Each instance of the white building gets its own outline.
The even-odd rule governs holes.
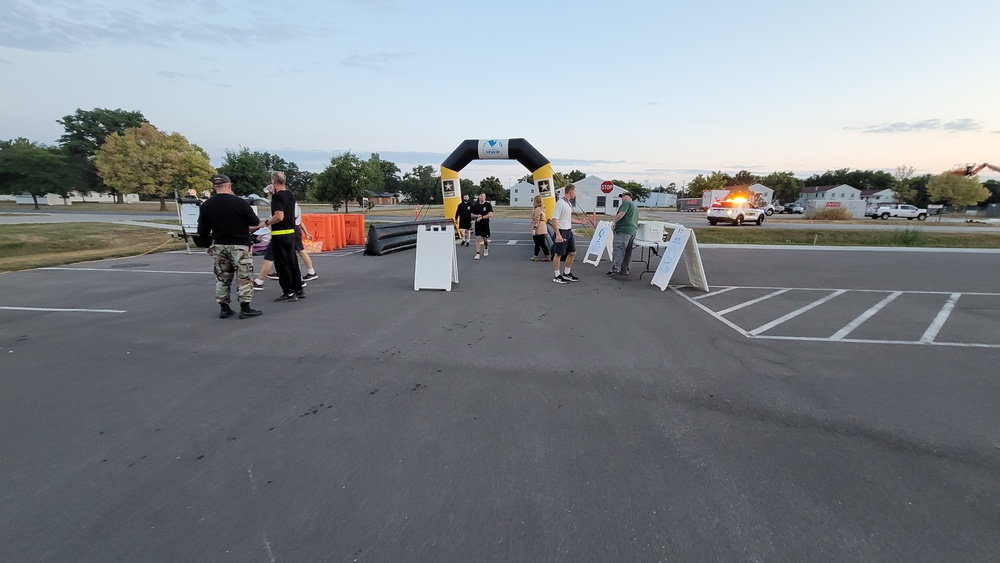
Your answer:
[[[806,208],[817,207],[816,205],[811,205],[810,202],[817,202],[861,200],[861,190],[845,184],[834,186],[815,186],[805,187],[797,201]]]
[[[636,205],[639,207],[659,208],[664,207],[676,207],[677,201],[677,194],[673,194],[662,192],[652,192],[649,197],[642,201],[635,200]]]
[[[869,204],[877,204],[877,205],[893,203],[896,194],[890,189],[877,190],[871,189],[869,190],[861,190],[860,198],[864,200]]]
[[[626,190],[612,183],[611,191],[607,193],[603,192],[601,187],[605,180],[596,176],[592,175],[573,183],[577,189],[577,202],[574,212],[596,213],[616,214],[620,203],[620,194]],[[557,199],[562,197],[563,189],[558,189],[556,195]]]
[[[533,199],[537,193],[537,187],[532,183],[521,181],[510,188],[510,207],[533,207]]]
[[[75,191],[70,193],[68,198],[64,198],[58,194],[50,193],[43,196],[38,196],[38,204],[54,206],[57,205],[72,205],[74,202],[79,203],[107,203],[111,204],[116,203],[116,199],[114,195],[108,193],[94,192],[83,193]],[[34,201],[30,193],[25,192],[14,197],[17,204],[26,205],[33,205]],[[123,199],[125,203],[135,203],[140,202],[138,194],[126,194]]]
[[[747,188],[752,192],[758,194],[762,198],[765,203],[773,203],[774,194],[774,190],[771,188],[759,183],[755,183]]]

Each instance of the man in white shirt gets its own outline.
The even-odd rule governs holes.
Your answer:
[[[564,196],[556,203],[553,215],[550,222],[555,230],[555,234],[553,250],[553,263],[554,273],[553,282],[563,284],[580,280],[570,272],[576,253],[575,239],[572,229],[572,204],[576,196],[576,188],[574,184],[568,184],[564,189]],[[560,264],[564,255],[566,255],[564,269],[560,272]]]

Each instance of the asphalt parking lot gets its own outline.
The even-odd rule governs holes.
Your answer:
[[[738,560],[991,561],[1000,553],[1000,336],[1000,254],[778,250],[710,246],[702,251],[711,293],[686,289],[683,268],[665,293],[643,281],[605,278],[606,263],[574,267],[581,283],[553,285],[549,263],[530,263],[524,227],[513,221],[497,229],[489,258],[473,262],[472,249],[459,248],[460,282],[452,292],[413,291],[413,251],[367,258],[354,249],[314,257],[321,278],[309,284],[305,301],[277,305],[275,282],[254,296],[262,318],[218,320],[210,261],[202,254],[173,253],[0,275],[0,351],[4,356],[0,410],[0,561],[641,561]]]

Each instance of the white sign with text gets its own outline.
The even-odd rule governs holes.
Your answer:
[[[589,246],[582,262],[598,265],[605,251],[607,252],[608,260],[613,260],[613,227],[611,221],[599,221],[596,226],[594,233]]]
[[[677,226],[674,230],[652,279],[651,284],[659,287],[662,291],[666,289],[681,256],[684,257],[690,284],[708,293],[709,289],[695,235],[692,229]]]

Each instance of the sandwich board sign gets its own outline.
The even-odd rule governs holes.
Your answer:
[[[678,227],[674,230],[652,279],[651,284],[659,287],[662,291],[666,289],[679,260],[682,255],[685,261],[688,275],[691,284],[705,292],[710,291],[707,282],[695,235],[692,229],[682,227]]]
[[[608,260],[613,260],[613,229],[611,221],[599,221],[596,226],[594,233],[584,258],[583,262],[598,265],[605,251],[607,252]]]
[[[453,283],[458,283],[458,268],[454,226],[428,225],[419,225],[417,232],[414,285],[414,290],[427,289],[435,289],[451,291]]]

